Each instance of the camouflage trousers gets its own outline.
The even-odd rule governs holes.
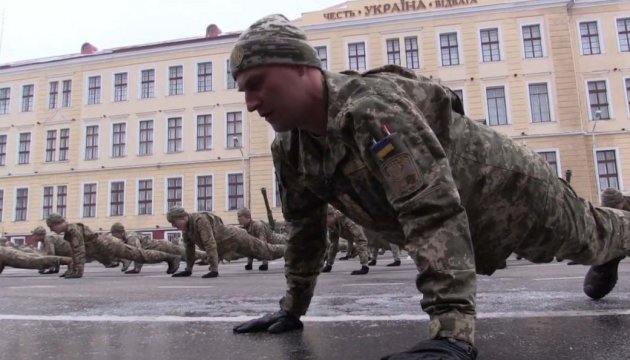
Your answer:
[[[348,244],[348,248],[347,253],[348,257],[354,251],[356,251],[361,265],[367,265],[369,254],[368,256],[367,241],[365,240],[360,240],[355,242],[351,240],[347,240]],[[329,243],[326,263],[331,266],[334,264],[336,256],[339,251],[339,240],[334,241],[330,241]]]
[[[185,259],[185,247],[182,245],[176,245],[167,240],[161,240],[145,239],[141,241],[142,249],[146,252],[147,250],[158,251],[166,253],[180,256],[181,259]],[[199,250],[195,250],[195,260],[207,260],[207,254],[204,252]],[[140,272],[143,266],[143,262],[134,261],[134,271]],[[129,264],[124,264],[131,261],[121,259],[124,268],[129,267]]]
[[[100,235],[95,239],[85,244],[87,257],[91,258],[104,264],[110,264],[117,259],[134,261],[140,263],[156,263],[174,261],[181,261],[181,255],[177,255],[155,250],[145,250],[126,244],[121,240],[109,235]]]
[[[222,259],[226,255],[235,253],[258,260],[274,260],[283,257],[286,246],[281,244],[270,244],[264,241],[250,235],[244,229],[239,229],[233,226],[223,226],[218,229],[215,236],[217,241],[217,249],[218,257]],[[217,271],[219,270],[210,268],[210,271]]]
[[[391,250],[394,261],[400,261],[400,248],[397,244],[390,243],[389,246]],[[372,259],[377,260],[380,249],[379,247],[370,247]]]
[[[5,247],[0,247],[0,272],[1,274],[5,266],[8,266],[16,268],[29,269],[42,269],[64,265],[68,265],[72,262],[71,258],[67,257],[40,255],[33,253],[29,253]]]
[[[270,239],[268,239],[268,243],[271,244],[275,244],[286,245],[287,241],[287,235],[277,233],[273,233]],[[253,257],[249,257],[247,263],[248,265],[252,265],[253,261]],[[268,264],[268,260],[262,260],[262,261],[263,266]]]

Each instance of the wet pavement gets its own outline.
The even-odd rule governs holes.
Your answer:
[[[403,260],[403,267],[391,268],[383,266],[390,260],[386,254],[367,276],[350,276],[348,272],[359,267],[356,261],[337,262],[331,273],[321,275],[303,330],[280,335],[258,334],[234,335],[230,329],[240,322],[276,310],[285,286],[281,263],[272,261],[269,272],[245,271],[242,260],[221,266],[219,279],[200,279],[205,269],[199,265],[191,278],[172,278],[164,273],[166,266],[146,265],[140,275],[124,275],[117,269],[106,269],[90,263],[83,279],[65,280],[52,275],[39,275],[33,271],[6,268],[0,279],[0,359],[296,359],[377,359],[383,355],[405,349],[426,336],[427,317],[420,310],[420,296],[414,285],[415,268],[410,260]],[[600,301],[591,301],[581,293],[581,284],[586,268],[558,263],[536,265],[511,259],[507,269],[499,271],[492,277],[479,277],[477,339],[481,360],[630,359],[630,261],[622,262],[620,281],[613,293]]]

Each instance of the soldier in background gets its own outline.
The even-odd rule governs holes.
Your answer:
[[[260,220],[253,220],[249,208],[243,208],[237,211],[237,218],[238,222],[248,234],[261,240],[267,243],[271,243],[273,232],[267,225]],[[262,260],[262,264],[258,267],[260,271],[268,271],[268,260]],[[245,266],[245,270],[252,270],[253,261],[253,257],[248,257],[247,262]]]
[[[228,253],[236,253],[262,260],[273,260],[284,256],[285,245],[268,244],[261,240],[250,235],[243,229],[224,224],[221,218],[210,212],[187,213],[182,207],[174,207],[167,212],[167,221],[183,232],[183,241],[186,248],[186,269],[173,275],[175,277],[185,277],[191,275],[194,264],[194,256],[195,244],[207,252],[209,267],[209,272],[203,275],[202,278],[213,278],[218,276],[218,259]]]
[[[401,266],[400,253],[400,247],[393,243],[388,242],[383,236],[374,231],[370,230],[366,228],[362,228],[365,234],[368,241],[368,247],[371,251],[371,259],[368,264],[370,266],[375,266],[377,262],[379,251],[381,249],[387,250],[387,249],[391,250],[394,261],[385,266],[392,267]]]
[[[37,270],[47,269],[53,267],[58,267],[61,265],[69,265],[71,262],[71,258],[58,256],[38,255],[39,254],[25,252],[14,248],[5,243],[0,246],[0,275],[6,266],[25,269],[39,269]]]
[[[31,231],[33,238],[37,243],[41,242],[43,251],[46,255],[55,256],[71,257],[72,255],[71,248],[68,242],[64,240],[63,236],[51,233],[49,235],[43,226],[38,226]],[[59,272],[60,268],[59,266],[55,266],[41,271],[42,274],[54,274]]]
[[[327,221],[329,245],[326,263],[321,272],[330,272],[334,263],[339,247],[339,238],[342,237],[346,239],[348,243],[348,248],[345,260],[346,260],[354,247],[358,253],[361,269],[352,271],[350,275],[363,275],[369,273],[368,261],[367,240],[362,228],[358,225],[335,209],[330,205],[328,205],[327,216]]]
[[[51,230],[57,233],[64,233],[64,239],[70,243],[72,254],[72,263],[70,267],[70,271],[65,277],[66,279],[81,278],[84,272],[84,268],[87,256],[105,264],[110,264],[115,258],[137,261],[144,263],[158,263],[164,261],[168,263],[167,273],[172,274],[178,269],[181,258],[180,256],[152,250],[142,250],[126,244],[120,240],[108,235],[98,235],[92,231],[89,227],[81,223],[69,223],[59,214],[53,213],[45,220]]]
[[[185,250],[184,246],[175,244],[169,241],[159,240],[155,240],[146,235],[135,232],[127,232],[123,224],[116,222],[110,228],[111,235],[129,245],[145,250],[155,250],[180,256],[180,258],[185,258]],[[134,268],[125,272],[127,274],[139,274],[144,264],[134,261]],[[206,260],[206,255],[203,251],[195,250],[195,260]]]

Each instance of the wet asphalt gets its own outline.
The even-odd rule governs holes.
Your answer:
[[[386,354],[403,350],[427,336],[427,318],[420,308],[420,295],[415,288],[415,266],[406,258],[401,267],[385,267],[392,260],[386,253],[366,276],[350,276],[349,272],[359,267],[355,260],[337,261],[331,273],[321,275],[303,330],[278,335],[262,334],[233,334],[232,327],[243,321],[278,309],[278,300],[286,288],[281,262],[272,262],[267,272],[245,270],[241,260],[221,265],[219,279],[201,279],[205,267],[197,266],[191,278],[172,278],[164,273],[166,266],[146,264],[140,275],[125,275],[117,269],[106,269],[97,264],[89,264],[84,279],[66,280],[53,275],[40,275],[34,271],[7,268],[0,276],[0,360],[9,359],[261,359],[377,359]],[[498,271],[491,277],[479,276],[478,281],[478,299],[477,344],[480,360],[630,359],[630,261],[622,261],[619,284],[610,295],[599,301],[589,300],[581,291],[582,280],[587,268],[559,263],[536,265],[510,258],[507,269]]]

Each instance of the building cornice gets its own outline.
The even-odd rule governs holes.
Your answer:
[[[507,3],[454,8],[448,8],[444,10],[436,10],[421,12],[415,12],[400,14],[350,20],[332,21],[327,23],[307,25],[300,26],[307,32],[320,32],[332,30],[349,29],[360,27],[373,26],[410,21],[427,20],[431,21],[448,18],[480,15],[486,15],[489,13],[516,13],[528,10],[542,9],[552,7],[567,7],[568,0],[530,0],[513,3]],[[600,6],[602,1],[616,3],[622,1],[612,0],[591,0],[597,1]]]

